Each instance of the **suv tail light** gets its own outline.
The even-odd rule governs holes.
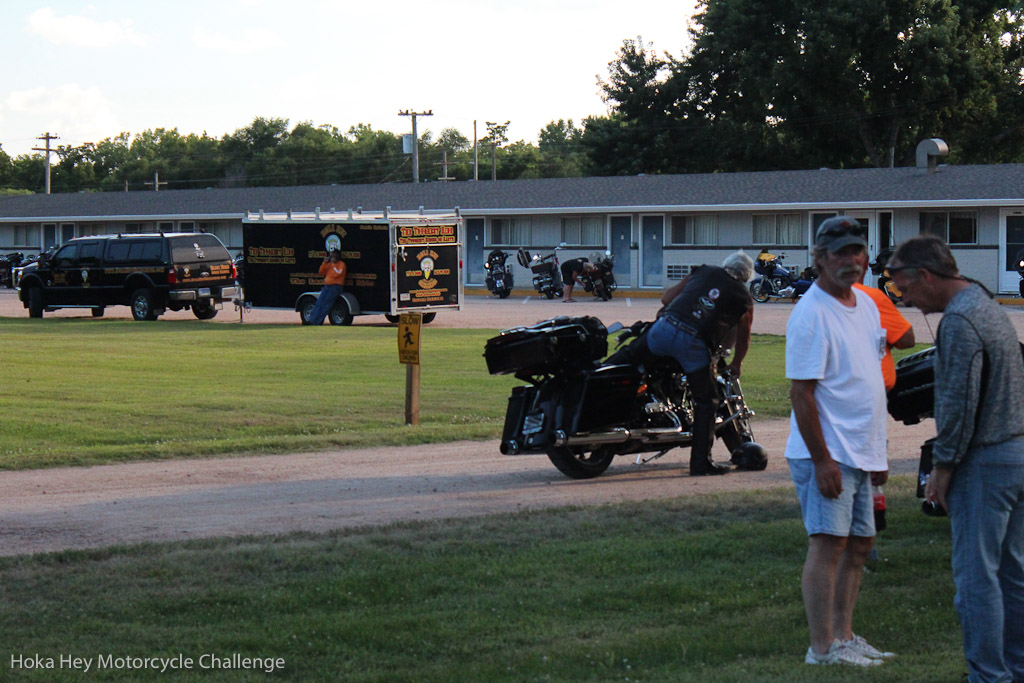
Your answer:
[[[233,261],[231,264],[231,278],[235,280],[237,280],[238,276],[237,266]]]
[[[170,286],[178,283],[177,274],[175,267],[169,267],[167,273],[167,282]]]

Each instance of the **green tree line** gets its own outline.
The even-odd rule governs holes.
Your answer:
[[[113,191],[152,189],[155,174],[159,174],[161,189],[220,187],[279,186],[322,184],[404,182],[412,180],[411,156],[403,153],[402,136],[360,124],[344,132],[333,126],[301,122],[291,127],[286,119],[257,117],[247,126],[218,139],[206,135],[182,134],[176,129],[148,130],[132,136],[127,133],[80,146],[57,146],[51,172],[52,192]],[[492,148],[489,136],[479,140],[479,178],[491,178],[492,150],[498,179],[579,176],[584,168],[578,141],[581,130],[570,121],[558,121],[543,128],[538,145],[520,141],[510,144],[501,137]],[[419,138],[420,181],[433,181],[445,176],[456,181],[474,178],[472,142],[454,128],[442,130],[436,137],[429,131]],[[45,157],[41,154],[9,156],[0,149],[0,189],[41,192],[45,181]]]
[[[506,141],[506,124],[490,124],[478,147],[479,180],[574,176],[902,166],[913,164],[918,142],[936,136],[950,143],[950,163],[1024,162],[1024,6],[995,0],[832,0],[699,0],[690,31],[693,45],[679,57],[657,51],[640,37],[624,41],[597,85],[609,114],[585,118],[578,126],[571,120],[554,120],[539,131],[537,143]],[[360,124],[343,132],[334,126],[258,117],[249,125],[219,139],[161,128],[75,147],[58,145],[52,175],[53,192],[151,189],[155,172],[167,189],[318,184],[404,182],[411,180],[411,157],[402,152],[401,136]],[[472,143],[460,131],[450,128],[420,137],[420,181],[474,178]],[[0,192],[42,191],[45,165],[42,155],[21,155],[13,159],[0,150]]]

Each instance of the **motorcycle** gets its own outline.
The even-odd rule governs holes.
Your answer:
[[[592,478],[604,473],[616,455],[637,454],[637,464],[651,462],[674,448],[691,446],[694,411],[690,388],[680,365],[674,358],[654,356],[647,347],[646,334],[653,322],[640,321],[629,327],[613,324],[610,332],[618,334],[618,351],[602,362],[608,348],[608,331],[598,318],[560,316],[531,326],[508,329],[487,341],[484,354],[490,375],[512,374],[527,385],[514,387],[508,403],[499,451],[506,455],[545,453],[557,469],[574,480]],[[733,463],[740,469],[761,470],[768,464],[764,448],[754,442],[749,419],[754,415],[745,402],[738,377],[726,370],[721,351],[714,358],[720,404],[714,431],[730,451]]]
[[[4,286],[11,289],[15,286],[14,277],[14,269],[20,265],[24,259],[24,255],[20,252],[14,252],[0,257],[0,286]]]
[[[881,291],[887,295],[894,305],[898,305],[902,300],[902,293],[891,278],[886,266],[888,261],[891,256],[891,251],[886,250],[879,253],[869,267],[873,275],[878,276],[877,286]],[[1024,295],[1024,283],[1021,284],[1022,297]],[[1020,272],[1020,265],[1017,270]]]
[[[532,283],[534,288],[537,292],[546,296],[549,300],[561,295],[563,291],[563,287],[556,250],[550,254],[542,257],[538,254],[532,255],[524,248],[520,247],[517,253],[517,261],[522,267],[527,268],[534,274]]]
[[[593,258],[592,263],[593,267],[591,271],[583,273],[580,277],[585,291],[593,293],[595,297],[605,301],[609,300],[617,287],[613,273],[614,259],[610,252],[606,252],[604,257]]]
[[[487,272],[485,281],[488,291],[502,299],[508,298],[514,286],[514,279],[512,268],[506,266],[507,252],[495,249],[490,253],[484,266]]]
[[[30,254],[24,257],[17,266],[13,267],[11,272],[12,274],[11,280],[13,288],[20,288],[21,279],[26,275],[34,271],[39,267],[39,258],[46,258],[53,255],[57,247],[50,247],[47,251],[40,255]]]
[[[777,255],[770,253],[766,250],[762,250],[756,258],[754,267],[755,271],[760,277],[756,277],[749,286],[750,292],[755,301],[759,303],[767,302],[771,298],[787,298],[795,300],[804,294],[811,285],[816,276],[813,268],[807,268],[797,277],[793,271],[783,266],[782,261],[785,257],[784,253]]]

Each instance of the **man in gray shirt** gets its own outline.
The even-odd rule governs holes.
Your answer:
[[[1024,364],[1016,333],[1007,315],[982,287],[960,276],[948,245],[934,236],[916,236],[898,246],[887,268],[909,304],[926,313],[943,312],[936,343],[934,414],[938,431],[933,450],[933,469],[926,487],[926,498],[946,508],[951,516],[953,541],[953,574],[957,592],[955,602],[961,622],[971,681],[1024,681],[1024,404]]]

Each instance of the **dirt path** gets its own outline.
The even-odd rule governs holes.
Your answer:
[[[440,445],[287,455],[192,460],[0,473],[0,556],[99,547],[115,544],[257,534],[277,534],[300,530],[316,532],[401,521],[459,517],[569,505],[589,505],[791,485],[782,453],[788,430],[788,420],[755,421],[755,434],[773,456],[766,472],[695,478],[684,477],[687,452],[676,450],[654,463],[637,467],[631,458],[619,457],[603,477],[580,482],[563,477],[544,456],[505,457],[497,453],[497,442],[460,442]],[[932,421],[913,427],[890,424],[892,472],[915,473],[919,446],[934,430]]]
[[[566,505],[584,505],[791,485],[782,455],[788,431],[788,420],[754,422],[756,439],[769,449],[771,460],[766,472],[690,479],[683,475],[688,452],[676,450],[655,463],[637,467],[631,458],[619,457],[605,475],[590,481],[573,481],[558,473],[544,456],[504,457],[497,452],[497,442],[464,442],[426,446],[270,456],[207,459],[0,473],[0,556],[129,543],[223,536],[327,530],[400,521],[465,516]],[[529,324],[558,315],[595,315],[607,324],[653,318],[659,305],[656,298],[620,296],[608,302],[588,301],[567,305],[534,297],[499,299],[467,295],[462,310],[441,313],[431,327],[498,329]],[[934,432],[933,421],[912,428],[890,423],[890,451],[894,473],[915,473],[920,444]],[[783,334],[792,304],[775,303],[756,306],[754,333]],[[245,314],[245,323],[297,324],[294,311],[255,311]],[[84,317],[83,324],[102,324],[105,319],[130,317],[127,307],[112,307],[104,319],[92,319],[87,311],[62,310],[44,317]],[[12,290],[0,290],[0,317],[28,317]],[[930,342],[937,315],[927,322],[917,310],[906,310],[920,342]],[[226,306],[214,323],[238,325],[238,313]],[[189,312],[167,313],[157,324],[173,324],[174,319],[193,319]],[[384,325],[380,315],[357,318],[356,325]],[[1024,314],[1013,310],[1011,318],[1022,334]]]

